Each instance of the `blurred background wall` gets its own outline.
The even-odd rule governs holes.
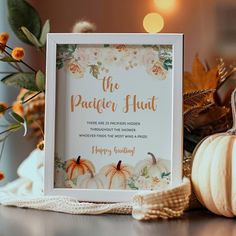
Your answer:
[[[185,70],[190,70],[194,56],[197,52],[201,58],[209,61],[215,64],[215,58],[221,56],[225,57],[231,61],[236,56],[236,0],[162,0],[166,2],[173,1],[169,8],[165,9],[159,7],[155,4],[155,0],[40,0],[33,0],[29,1],[38,9],[44,19],[50,18],[53,32],[70,32],[74,23],[79,20],[84,19],[89,20],[96,24],[98,32],[145,32],[143,26],[143,19],[146,14],[150,12],[158,12],[164,17],[165,25],[161,32],[166,33],[184,33],[185,37]]]

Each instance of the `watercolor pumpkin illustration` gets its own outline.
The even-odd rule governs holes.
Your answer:
[[[76,187],[80,189],[104,189],[104,181],[100,175],[94,175],[93,171],[88,174],[86,174],[82,176],[79,176],[77,180],[77,184]]]
[[[100,172],[101,175],[106,177],[107,181],[107,186],[105,186],[109,189],[127,189],[128,185],[128,179],[132,176],[133,172],[133,167],[130,166],[126,164],[123,164],[121,160],[117,163],[119,164],[114,164],[114,163],[103,167]]]
[[[77,159],[71,159],[66,162],[65,167],[67,177],[69,180],[76,179],[78,176],[83,175],[90,172],[95,173],[95,167],[92,162],[86,159],[81,158],[79,155]]]
[[[138,175],[144,175],[141,173],[146,172],[149,176],[153,177],[155,176],[161,178],[164,176],[162,175],[168,175],[169,172],[170,174],[169,165],[169,161],[167,160],[160,159],[156,158],[154,154],[150,152],[146,153],[152,158],[148,158],[137,163],[137,164],[135,167],[135,173]]]

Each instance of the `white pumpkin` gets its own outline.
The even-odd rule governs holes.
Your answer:
[[[104,183],[105,179],[102,179],[102,177],[98,175],[94,175],[91,171],[90,174],[82,175],[84,176],[79,176],[77,180],[77,184],[76,187],[80,189],[104,189]]]
[[[199,201],[208,209],[216,214],[228,217],[232,217],[236,216],[236,110],[235,112],[236,89],[232,96],[232,106],[234,121],[234,127],[226,133],[221,133],[210,136],[201,142],[195,149],[193,156],[192,175],[191,175],[194,192]]]
[[[156,158],[153,153],[150,152],[146,153],[152,157],[150,158],[148,158],[141,161],[136,164],[135,169],[135,174],[140,175],[142,175],[142,173],[146,168],[146,170],[148,173],[148,175],[153,177],[155,176],[161,178],[161,177],[163,174],[164,173],[169,173],[170,171],[170,161],[162,159]]]

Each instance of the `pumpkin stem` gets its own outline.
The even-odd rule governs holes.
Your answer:
[[[121,168],[120,169],[121,165],[121,161],[122,163],[121,159],[118,163],[116,168],[118,169],[116,170],[120,170]]]
[[[156,158],[153,153],[149,152],[147,154],[151,156],[153,161],[154,166],[157,162]]]
[[[80,164],[81,155],[80,157],[79,155],[76,161],[76,164]]]
[[[229,131],[228,129],[228,133],[235,135],[236,135],[236,89],[232,92],[231,99],[232,114],[233,118],[233,126]]]

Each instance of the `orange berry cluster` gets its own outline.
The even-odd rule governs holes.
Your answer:
[[[5,110],[9,107],[8,106],[5,102],[0,102],[0,117],[4,114]]]
[[[0,181],[4,179],[5,177],[4,173],[0,171]]]
[[[13,58],[14,59],[18,61],[22,59],[23,59],[25,52],[24,54],[24,49],[22,48],[17,47],[12,50],[12,54],[11,54]]]
[[[9,38],[9,37],[8,33],[4,32],[3,31],[0,35],[0,50],[2,53],[5,49],[6,44]]]
[[[20,47],[15,47],[12,51],[11,55],[13,59],[17,60],[18,61],[22,60],[25,54],[24,49]],[[5,51],[6,45],[8,41],[9,37],[9,34],[6,32],[2,32],[0,35],[0,51]]]

